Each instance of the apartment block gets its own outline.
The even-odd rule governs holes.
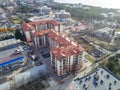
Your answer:
[[[71,39],[67,37],[64,33],[60,32],[63,31],[59,28],[62,26],[59,22],[51,20],[52,21],[43,21],[38,23],[32,22],[26,24],[26,28],[24,25],[23,30],[24,31],[28,41],[29,39],[30,37],[30,39],[33,43],[34,47],[37,49],[41,47],[49,47],[50,49],[51,66],[53,67],[58,76],[61,76],[67,73],[70,73],[74,71],[82,68],[82,62],[84,58],[84,48],[79,44],[75,42]],[[29,36],[28,34],[29,32]]]

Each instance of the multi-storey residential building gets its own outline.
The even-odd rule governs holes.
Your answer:
[[[26,39],[28,42],[32,40],[32,33],[34,33],[38,31],[50,29],[54,29],[58,31],[58,32],[62,31],[62,27],[63,29],[62,25],[58,22],[54,20],[43,20],[41,21],[34,22],[24,23],[22,24],[22,28],[24,33],[26,37]]]
[[[71,72],[79,69],[82,67],[82,62],[84,57],[83,48],[80,48],[82,47],[76,44],[77,45],[70,44],[72,45],[70,45],[63,47],[56,47],[51,49],[51,63],[53,67],[57,73],[58,77],[59,76],[66,74],[67,72]]]
[[[27,26],[23,26],[24,32],[27,38],[28,41],[30,37],[30,41],[31,39],[33,43],[35,47],[35,48],[39,48],[45,46],[46,46],[50,47],[50,51],[51,63],[52,66],[55,70],[58,76],[61,76],[69,72],[71,72],[75,70],[80,69],[82,66],[82,62],[84,58],[84,50],[81,45],[77,44],[77,43],[70,39],[65,35],[61,33],[60,34],[61,29],[60,26],[61,26],[59,22],[53,21],[53,20],[48,23],[46,23],[46,22],[50,21],[49,20],[47,21],[43,21],[35,23],[36,22],[27,23],[22,25],[26,25]],[[41,29],[40,25],[44,26]],[[29,32],[29,36],[28,38],[28,34]]]

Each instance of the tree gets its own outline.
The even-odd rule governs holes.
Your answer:
[[[120,69],[119,71],[120,67],[119,60],[118,59],[120,58],[120,54],[116,54],[116,55],[109,58],[107,63],[106,66],[109,70],[116,74],[119,74],[120,76]]]
[[[21,41],[25,41],[25,36],[21,33],[19,29],[17,29],[15,33],[15,37],[16,39],[20,39]]]

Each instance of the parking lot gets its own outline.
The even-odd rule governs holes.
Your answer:
[[[94,48],[91,52],[91,53],[95,58],[99,58],[103,56],[104,56],[104,52],[101,51],[101,50]]]
[[[6,66],[1,66],[0,69],[0,84],[2,81],[2,83],[8,80],[18,73],[23,72],[33,67],[34,65],[34,61],[31,60],[29,56],[31,55],[28,53],[31,53],[30,47],[26,45],[18,45],[15,47],[11,47],[3,51],[1,51],[0,56],[1,60],[0,58],[1,63],[0,65],[6,64],[4,65]],[[6,60],[6,63],[3,62]],[[17,60],[20,59],[20,61]],[[13,62],[13,63],[11,63],[9,62]],[[16,61],[14,62],[12,61]]]

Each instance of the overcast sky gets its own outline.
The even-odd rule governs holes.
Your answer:
[[[56,2],[67,3],[80,3],[88,5],[99,6],[107,8],[119,8],[120,10],[120,0],[55,0]]]

